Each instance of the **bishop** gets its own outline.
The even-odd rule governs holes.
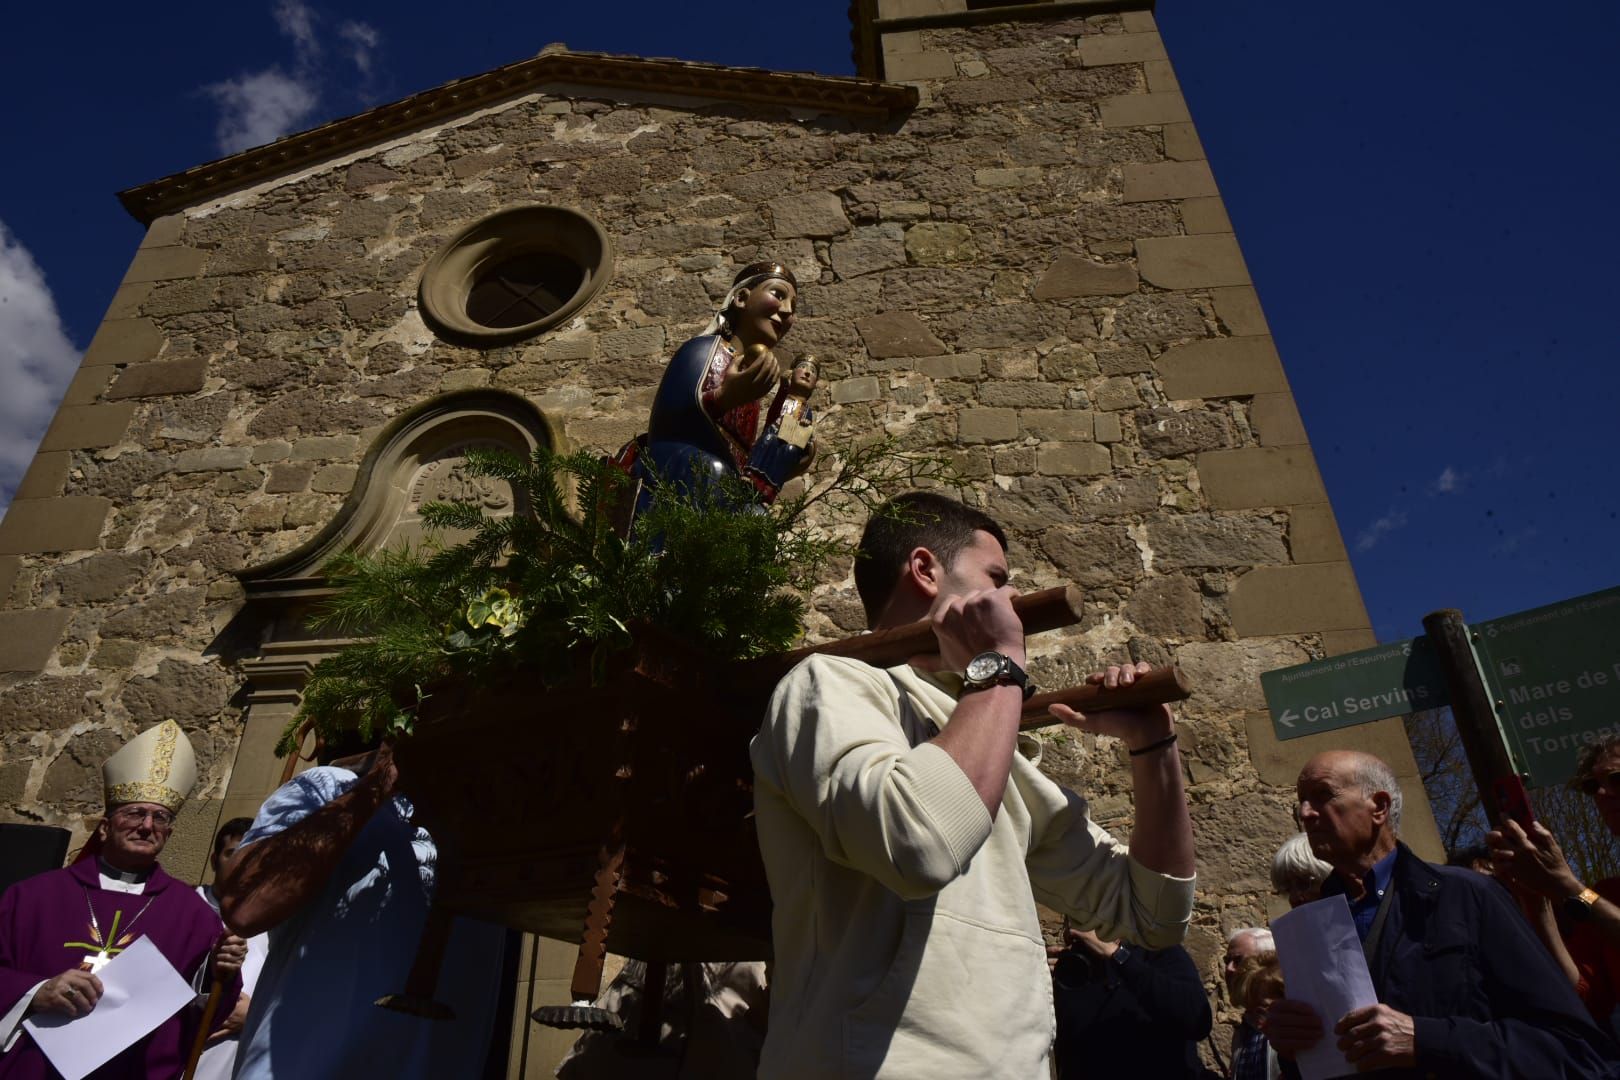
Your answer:
[[[0,897],[0,1080],[46,1080],[60,1076],[21,1024],[28,1016],[54,1013],[76,1019],[92,1012],[103,990],[97,971],[135,941],[145,936],[199,992],[197,999],[91,1074],[92,1080],[172,1080],[181,1076],[203,1013],[204,993],[213,978],[222,982],[222,998],[213,1012],[219,1023],[229,1016],[238,994],[245,942],[226,931],[217,913],[190,887],[167,874],[157,861],[174,828],[175,817],[196,780],[195,753],[184,732],[170,719],[138,735],[103,765],[105,813],[78,858],[67,867],[19,881]]]

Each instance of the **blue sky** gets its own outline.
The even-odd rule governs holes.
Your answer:
[[[1620,422],[1610,255],[1620,247],[1613,179],[1620,161],[1611,49],[1620,35],[1620,5],[1581,0],[1539,17],[1497,0],[1468,5],[1405,5],[1369,12],[1292,0],[1160,0],[1158,18],[1272,324],[1380,639],[1414,635],[1424,612],[1450,605],[1479,620],[1613,585],[1620,516],[1613,445]],[[0,174],[0,499],[8,495],[142,235],[113,193],[268,138],[530,55],[545,45],[832,73],[851,72],[844,0],[805,5],[461,3],[246,0],[240,4],[28,5],[10,14],[0,61],[8,159]]]

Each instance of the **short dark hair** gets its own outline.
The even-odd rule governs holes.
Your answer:
[[[253,824],[253,819],[246,817],[238,817],[226,821],[219,829],[214,840],[213,855],[218,856],[221,852],[226,842],[231,839],[239,839],[247,833]]]
[[[870,627],[889,603],[910,553],[920,546],[932,552],[948,568],[981,530],[993,536],[1005,552],[1008,540],[1000,526],[986,514],[945,495],[927,491],[914,491],[891,498],[874,512],[866,527],[856,553],[855,582]]]

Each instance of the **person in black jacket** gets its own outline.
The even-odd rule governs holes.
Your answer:
[[[1268,1009],[1263,1026],[1272,1044],[1285,1059],[1325,1038],[1333,1038],[1357,1070],[1386,1069],[1385,1076],[1495,1078],[1620,1077],[1613,1046],[1595,1026],[1564,977],[1502,888],[1487,878],[1467,870],[1429,865],[1398,841],[1401,792],[1387,764],[1364,752],[1336,751],[1317,755],[1308,762],[1298,778],[1299,818],[1316,854],[1335,868],[1322,887],[1324,898],[1344,894],[1362,941],[1379,1003],[1338,1017],[1319,1017],[1308,1004],[1284,998]]]
[[[1055,1050],[1059,1080],[1118,1080],[1187,1080],[1205,1075],[1197,1054],[1197,1045],[1211,1033],[1212,1013],[1198,968],[1181,945],[1155,951],[1100,940],[1094,932],[1068,930],[1068,949],[1050,949],[1056,960],[1053,973],[1057,1029]]]

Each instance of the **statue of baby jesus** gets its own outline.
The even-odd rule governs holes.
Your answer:
[[[819,365],[814,357],[807,355],[796,359],[777,392],[746,464],[746,473],[769,502],[789,480],[807,469],[814,455],[813,438],[814,413],[807,402],[819,380]]]

